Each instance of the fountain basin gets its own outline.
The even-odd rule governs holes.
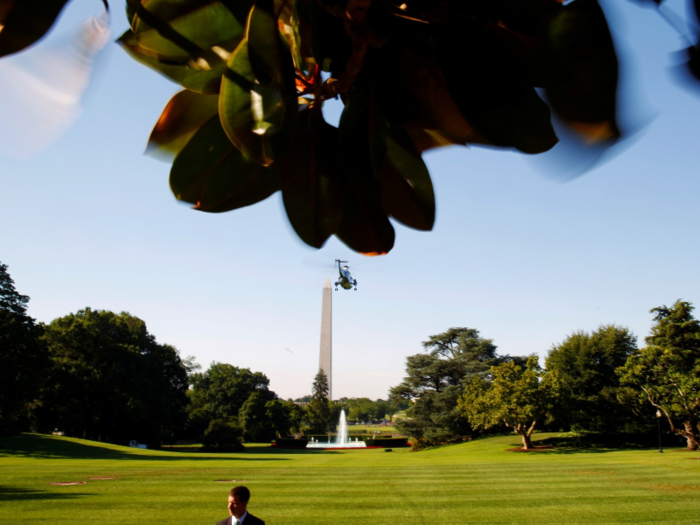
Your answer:
[[[345,411],[341,410],[338,426],[338,433],[335,441],[330,441],[330,437],[328,442],[310,441],[306,446],[306,448],[321,449],[363,449],[367,447],[364,441],[360,441],[356,437],[354,442],[348,437],[347,421]]]
[[[344,443],[330,442],[311,442],[307,444],[305,448],[328,449],[357,449],[368,448],[363,440],[358,442],[348,442]],[[373,447],[376,448],[382,448],[380,447]]]

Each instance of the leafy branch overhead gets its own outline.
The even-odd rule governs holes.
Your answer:
[[[453,144],[494,146],[534,154],[549,150],[559,141],[552,126],[553,114],[583,143],[607,148],[622,136],[616,118],[618,60],[606,18],[597,0],[468,0],[213,0],[125,0],[130,27],[117,42],[134,59],[184,87],[167,105],[150,136],[148,152],[173,158],[170,185],[175,196],[204,212],[224,212],[259,202],[279,190],[291,224],[304,243],[320,248],[333,234],[355,251],[370,255],[385,254],[394,246],[395,233],[390,218],[419,230],[432,230],[435,217],[435,200],[430,175],[421,155],[427,149]],[[0,5],[0,57],[16,52],[36,42],[47,32],[68,0],[11,0]],[[324,100],[339,97],[345,105],[338,128],[325,122],[321,111]],[[698,76],[697,44],[688,43],[689,71]],[[642,2],[659,8],[661,1]]]

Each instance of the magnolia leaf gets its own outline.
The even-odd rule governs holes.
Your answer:
[[[388,253],[394,245],[395,232],[382,206],[380,189],[374,174],[374,166],[380,166],[385,152],[386,144],[370,145],[372,82],[364,70],[348,93],[346,105],[340,120],[338,135],[338,145],[342,168],[343,214],[337,234],[338,238],[354,250],[367,255],[382,255]],[[382,151],[381,159],[375,156]]]
[[[231,50],[235,48],[243,37],[246,18],[253,2],[225,2],[218,0],[144,0],[138,8],[132,24],[134,35],[143,53],[148,54],[162,60],[185,60],[199,56],[206,51],[214,50],[223,55],[222,60],[226,61]]]
[[[618,63],[613,41],[603,12],[596,0],[577,0],[566,5],[551,23],[549,47],[556,62],[552,82],[546,89],[547,98],[552,108],[565,123],[589,142],[604,142],[617,139],[620,135],[616,119],[616,106],[618,75]]]
[[[283,33],[291,51],[296,69],[303,72],[308,75],[312,72],[312,68],[316,64],[311,47],[312,43],[312,28],[310,22],[310,16],[308,4],[303,1],[295,1],[293,5],[292,16],[289,22],[290,32],[285,23],[285,29]]]
[[[263,200],[279,190],[279,182],[276,168],[265,168],[245,156],[229,140],[222,127],[218,116],[214,116],[207,121],[194,135],[175,159],[170,175],[171,190],[177,199],[194,204],[195,209],[208,212],[223,212],[251,205]]]
[[[4,0],[0,6],[0,57],[12,54],[22,50],[33,44],[43,37],[53,25],[68,0]]]
[[[509,47],[509,43],[502,34],[484,29],[485,24],[474,21],[465,25],[463,34],[446,34],[438,39],[437,61],[443,70],[449,91],[463,117],[484,137],[493,145],[515,148],[526,153],[539,153],[552,148],[558,142],[552,126],[549,108],[540,98],[533,87],[531,75],[523,69],[522,64]]]
[[[432,229],[435,218],[435,199],[430,174],[420,154],[414,146],[408,134],[402,128],[392,128],[387,141],[387,150],[383,165],[378,177],[381,190],[383,207],[386,212],[407,226],[420,230],[428,231]]]
[[[342,183],[343,201],[342,220],[335,235],[351,249],[368,256],[385,255],[392,249],[395,241],[395,231],[381,206],[381,201],[376,186],[376,181],[368,181],[367,177],[357,176],[357,173],[346,169],[343,174],[345,178]]]
[[[299,133],[279,162],[280,182],[285,210],[292,226],[297,234],[305,243],[317,248],[321,248],[331,234],[336,232],[340,224],[342,208],[342,198],[336,175],[341,171],[337,151],[337,129],[324,121],[321,113],[313,108],[304,111],[298,118]]]
[[[458,144],[463,145],[471,143],[478,144],[490,144],[490,141],[480,134],[463,116],[448,89],[444,74],[436,63],[427,61],[406,47],[401,55],[403,79],[402,84],[406,86],[411,100],[411,105],[415,110],[415,120],[421,123],[424,129],[433,131],[435,135],[443,139],[435,142],[435,146],[441,145]]]
[[[254,38],[256,49],[255,55],[258,70],[263,78],[256,77],[251,61],[249,40],[244,39],[229,59],[227,70],[222,80],[219,104],[219,111],[224,129],[232,142],[243,152],[257,162],[265,166],[270,166],[283,152],[293,133],[297,109],[297,98],[293,87],[289,88],[287,80],[291,80],[293,86],[293,69],[289,55],[279,55],[279,34],[275,28],[276,38],[259,35]],[[266,14],[257,17],[254,8],[249,21],[256,28],[266,31],[271,29],[259,20]],[[280,63],[275,68],[274,56],[278,56],[281,62],[286,59],[289,63]],[[292,77],[288,79],[285,70],[291,72]]]
[[[318,1],[307,2],[309,9],[309,17],[311,25],[311,50],[316,63],[325,71],[342,71],[347,60],[351,53],[350,41],[346,36],[344,26],[341,18],[333,16],[322,7]]]
[[[259,84],[255,77],[249,59],[247,40],[243,40],[229,60],[227,70],[222,80],[219,102],[219,111],[224,130],[232,142],[243,152],[261,165],[268,166],[274,162],[273,139],[274,132],[278,130],[275,125],[281,125],[283,108],[281,106],[282,94]]]
[[[281,42],[281,36],[273,6],[273,0],[257,0],[250,14],[246,31],[246,36],[248,43],[249,61],[254,74],[259,83],[264,85],[273,84],[283,87],[285,83],[284,78],[285,74],[283,68]]]
[[[188,89],[200,93],[218,93],[221,85],[221,78],[225,71],[227,65],[215,51],[204,52],[184,60],[162,60],[153,56],[153,53],[148,54],[140,47],[131,30],[127,30],[116,42],[135,60]]]
[[[495,18],[500,23],[494,28],[501,30],[505,28],[514,32],[514,36],[523,41],[529,38],[535,47],[544,47],[539,44],[547,40],[549,29],[549,21],[561,11],[563,2],[556,0],[502,0],[493,6],[497,9]]]
[[[687,57],[686,67],[695,80],[700,80],[700,56],[699,47],[695,46],[690,46],[685,50]]]
[[[187,90],[183,90],[173,96],[166,106],[162,114],[151,133],[145,154],[170,160],[183,149],[191,138],[209,119],[218,114],[218,95],[203,95]]]

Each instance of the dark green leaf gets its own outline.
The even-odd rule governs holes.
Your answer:
[[[616,120],[616,107],[618,72],[618,62],[614,46],[603,11],[596,0],[577,0],[565,6],[551,24],[549,45],[555,60],[554,68],[555,76],[546,91],[552,109],[572,128],[590,142],[602,142],[618,138],[620,134]]]
[[[54,23],[68,0],[4,0],[0,6],[0,57],[12,54],[22,50],[35,43],[47,33]]]
[[[380,189],[374,174],[374,166],[380,166],[387,143],[381,143],[381,135],[376,134],[376,127],[371,124],[372,79],[364,72],[357,79],[348,93],[347,102],[340,121],[338,136],[339,153],[343,170],[342,186],[343,196],[343,211],[341,223],[337,233],[338,238],[354,250],[369,255],[382,255],[388,253],[394,245],[395,232],[382,206]],[[371,133],[377,139],[374,144],[370,144]],[[378,152],[382,152],[381,157],[377,157]]]
[[[175,159],[170,175],[170,186],[177,199],[194,204],[196,209],[209,212],[223,212],[254,204],[267,198],[279,189],[279,182],[276,168],[265,168],[254,162],[241,153],[229,140],[222,127],[217,115],[199,129]]]
[[[142,51],[162,60],[186,60],[211,50],[218,51],[225,62],[230,51],[236,47],[243,37],[246,17],[253,2],[245,1],[237,2],[217,0],[143,0],[132,23],[132,29]]]
[[[378,177],[382,195],[382,202],[384,210],[396,219],[407,226],[420,230],[428,231],[432,229],[435,217],[435,201],[431,179],[428,170],[419,153],[404,130],[400,128],[392,128],[387,141],[387,150],[383,165]]]
[[[337,179],[338,174],[341,170],[337,152],[337,129],[324,121],[321,113],[313,109],[307,109],[299,116],[298,125],[301,130],[279,162],[280,182],[286,212],[292,226],[301,239],[312,247],[321,248],[329,236],[336,232],[340,223],[342,208],[342,199]]]
[[[187,90],[183,90],[172,97],[155,126],[150,136],[145,153],[157,157],[165,157],[170,160],[183,149],[192,136],[210,119],[218,113],[218,95],[203,95]]]
[[[133,59],[150,68],[188,89],[201,93],[218,93],[221,85],[221,78],[226,68],[225,62],[213,51],[204,52],[187,60],[162,60],[145,53],[134,37],[132,31],[128,30],[116,41]]]
[[[350,41],[346,36],[342,19],[331,15],[314,0],[306,0],[309,10],[309,18],[311,23],[312,43],[312,52],[317,64],[322,67],[324,71],[342,71],[351,51]]]
[[[462,114],[449,91],[443,72],[436,63],[421,56],[411,50],[407,47],[402,54],[402,84],[406,86],[410,100],[409,106],[415,111],[416,126],[428,131],[433,137],[426,137],[425,146],[418,149],[424,150],[430,147],[441,146],[452,144],[490,144],[490,141],[478,133]],[[435,144],[431,144],[427,139],[433,139]]]
[[[257,162],[268,167],[281,155],[292,136],[297,109],[297,99],[293,89],[290,91],[285,78],[282,84],[275,81],[280,77],[275,73],[269,73],[266,78],[275,77],[270,81],[264,82],[256,77],[250,61],[248,41],[244,39],[228,61],[228,68],[222,81],[219,110],[223,126],[231,141],[243,152]],[[256,38],[258,47],[257,56],[268,56],[260,39]],[[279,41],[267,41],[271,45],[279,45]],[[285,59],[291,62],[291,57],[284,55]],[[258,66],[263,67],[260,60]]]
[[[551,124],[551,118],[548,106],[537,95],[532,74],[524,68],[520,56],[513,52],[510,33],[490,24],[475,21],[465,25],[460,33],[448,33],[437,36],[437,47],[436,58],[444,73],[448,89],[463,116],[481,136],[494,145],[515,148],[526,153],[540,153],[553,147],[557,139]]]
[[[700,55],[699,48],[695,46],[691,46],[685,50],[688,58],[686,65],[687,69],[696,80],[700,80]]]
[[[257,0],[250,14],[246,35],[248,46],[250,64],[257,81],[262,84],[269,84],[284,85],[284,75],[282,63],[281,36],[279,32],[277,21],[274,11],[273,0]]]

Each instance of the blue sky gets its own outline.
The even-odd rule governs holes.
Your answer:
[[[544,354],[574,330],[591,330],[607,322],[629,327],[641,340],[649,332],[651,308],[680,299],[700,301],[698,224],[700,97],[673,82],[669,69],[682,42],[652,11],[627,2],[606,0],[603,5],[612,17],[623,61],[624,81],[638,121],[648,122],[607,163],[568,183],[544,173],[523,155],[477,148],[449,148],[426,153],[439,207],[434,232],[422,233],[397,225],[397,247],[386,257],[368,259],[353,253],[334,239],[318,252],[300,243],[287,223],[279,194],[253,207],[218,215],[199,213],[175,201],[168,187],[169,165],[142,155],[151,128],[178,87],[128,58],[115,44],[109,43],[99,58],[84,103],[85,113],[54,145],[24,160],[0,159],[0,177],[4,197],[0,212],[0,261],[9,265],[18,290],[31,297],[29,315],[45,322],[85,307],[129,312],[145,320],[151,333],[207,367],[214,360],[266,373],[273,389],[284,398],[307,394],[318,365],[322,287],[326,278],[336,279],[331,265],[336,258],[349,260],[360,290],[334,293],[334,396],[386,397],[388,388],[402,380],[406,356],[421,352],[421,341],[454,326],[472,327],[493,340],[503,354]],[[57,46],[80,21],[100,11],[98,0],[74,0],[51,37],[27,53],[40,53]],[[0,143],[8,144],[18,128],[40,124],[2,120]],[[127,27],[119,2],[113,2],[112,41]],[[18,104],[7,96],[0,98],[0,112],[6,113]],[[326,107],[328,120],[338,119],[338,103]],[[11,59],[20,65],[31,59],[28,54]],[[682,12],[683,2],[669,2],[670,8]]]

